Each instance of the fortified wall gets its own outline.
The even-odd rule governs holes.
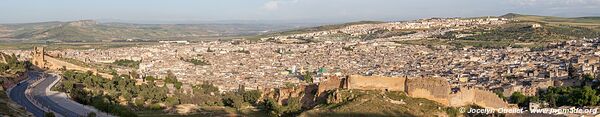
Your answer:
[[[261,99],[271,98],[276,100],[278,104],[286,104],[288,103],[290,98],[295,98],[299,99],[302,104],[303,107],[311,107],[315,105],[315,104],[317,93],[316,93],[319,87],[317,85],[311,84],[313,85],[301,85],[294,87],[290,87],[274,89],[275,90],[269,89],[259,89],[257,90],[261,90],[262,94],[261,95]]]
[[[326,98],[325,92],[325,91],[339,89],[344,87],[344,82],[341,78],[333,76],[333,77],[328,78],[327,81],[321,82],[318,85],[317,93],[317,97]]]
[[[33,53],[32,51],[32,56],[31,63],[43,69],[55,70],[59,70],[63,69],[68,70],[87,71],[91,71],[96,74],[100,75],[106,78],[112,78],[112,75],[111,75],[104,73],[99,73],[97,70],[90,68],[80,66],[70,63],[63,61],[47,55],[44,48],[42,47],[35,47]]]
[[[370,76],[350,75],[345,86],[349,89],[374,90],[393,91],[405,91],[406,87],[405,86],[406,82],[406,78],[398,77],[386,77],[374,76]]]
[[[445,105],[449,105],[449,101],[448,100],[450,96],[449,96],[451,92],[449,91],[451,90],[449,84],[447,80],[440,78],[412,78],[407,80],[406,87],[406,93],[411,97],[419,98],[423,98],[435,101]]]
[[[473,88],[464,88],[458,92],[449,96],[449,106],[457,107],[461,106],[465,106],[473,104],[488,108],[503,108],[510,107],[510,104],[509,104],[502,99],[500,98],[494,93],[490,91]]]
[[[320,94],[328,90],[333,90],[338,89],[335,87],[340,87],[349,89],[370,90],[395,91],[402,91],[406,92],[408,96],[415,98],[423,98],[437,102],[447,106],[457,107],[475,104],[485,108],[506,108],[512,106],[499,97],[494,93],[490,91],[472,88],[463,88],[459,91],[454,93],[451,90],[450,84],[446,79],[440,78],[412,78],[394,77],[372,76],[367,76],[351,75],[345,79],[332,78],[319,84],[317,94]]]

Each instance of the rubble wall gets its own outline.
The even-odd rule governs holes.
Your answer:
[[[407,80],[406,87],[406,92],[410,97],[419,98],[423,98],[435,101],[441,103],[445,105],[449,105],[449,101],[450,89],[449,83],[444,79],[440,78],[412,78]]]
[[[448,106],[455,107],[465,106],[469,105],[474,104],[475,96],[475,94],[473,90],[463,90],[458,92],[457,92],[453,94],[449,95],[449,102]]]
[[[301,85],[297,87],[279,88],[276,95],[270,95],[281,104],[285,104],[290,97],[301,97],[305,107],[314,106],[314,102],[323,97],[327,102],[327,96],[338,96],[333,98],[334,100],[339,98],[338,94],[329,95],[319,94],[331,90],[343,88],[365,90],[378,90],[399,91],[405,91],[409,97],[416,98],[423,98],[437,102],[447,106],[455,107],[466,106],[475,104],[485,108],[503,108],[512,107],[510,105],[491,91],[472,88],[461,88],[461,90],[455,93],[451,92],[450,82],[443,78],[403,78],[376,76],[350,76],[346,79],[342,79],[333,77],[327,80],[322,82],[317,86],[311,85],[307,86]]]
[[[285,88],[281,88],[279,89],[277,95],[273,98],[277,100],[279,104],[286,104],[288,99],[293,97],[295,98],[304,96],[303,95],[303,93],[307,87],[308,86],[302,85],[300,85],[296,87]]]
[[[499,97],[494,93],[490,91],[478,89],[469,89],[474,91],[471,92],[473,92],[472,95],[474,95],[474,104],[478,105],[482,107],[491,108],[505,108],[509,107],[509,104],[505,101]]]
[[[325,91],[338,89],[341,88],[342,88],[342,82],[343,82],[340,78],[336,77],[332,77],[330,78],[329,78],[325,81],[319,82],[318,89],[316,94],[320,97],[320,96],[324,95]]]
[[[347,88],[350,89],[371,90],[375,90],[394,91],[405,91],[405,88],[406,78],[397,77],[393,77],[373,76],[366,76],[352,75],[348,77],[347,82]]]
[[[45,68],[53,70],[57,70],[63,68],[63,67],[69,70],[87,71],[95,71],[95,70],[88,68],[83,67],[66,62],[50,57],[48,56],[43,57],[45,58],[46,64]]]
[[[458,92],[450,95],[449,98],[450,101],[449,106],[456,107],[472,105],[478,105],[485,108],[506,108],[511,106],[505,101],[499,97],[494,93],[490,91],[473,88],[469,89],[470,88],[461,88],[461,91]]]
[[[91,71],[96,74],[100,75],[106,78],[112,78],[112,75],[104,73],[99,73],[97,70],[90,68],[80,66],[67,62],[45,55],[45,51],[43,47],[37,47],[33,50],[35,51],[32,54],[32,63],[37,66],[41,68],[53,70],[59,70],[63,68],[65,68],[68,70],[87,71]]]

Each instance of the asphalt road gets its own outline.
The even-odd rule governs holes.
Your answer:
[[[41,82],[36,86],[32,88],[32,92],[33,98],[46,107],[59,114],[68,117],[72,117],[85,116],[87,115],[79,114],[68,109],[58,104],[64,102],[56,102],[52,100],[50,96],[58,96],[56,95],[46,95],[46,89],[51,86],[52,82],[53,82],[58,79],[57,77],[49,76],[44,78],[43,78]],[[82,109],[84,108],[79,108]]]
[[[52,83],[59,78],[51,76],[43,78],[42,75],[45,73],[35,72],[28,72],[29,79],[19,84],[13,88],[10,92],[10,98],[14,101],[26,108],[26,110],[32,113],[37,117],[44,117],[45,111],[44,111],[36,106],[25,97],[26,93],[26,89],[33,83],[37,80],[42,80],[38,85],[31,88],[31,94],[32,98],[43,106],[57,113],[54,114],[61,115],[67,117],[72,117],[87,116],[84,114],[79,114],[68,109],[58,104],[67,102],[55,102],[50,98],[57,98],[58,95],[47,95],[46,89],[49,88]],[[84,107],[69,107],[72,108],[78,108],[83,111]]]
[[[24,82],[23,82],[12,88],[9,95],[10,95],[11,100],[12,100],[21,105],[28,111],[32,113],[33,113],[34,116],[39,117],[43,117],[45,113],[43,110],[37,107],[25,97],[25,91],[30,84],[33,83],[34,80],[38,78],[39,77],[31,77],[37,74],[31,72],[26,75],[29,75],[30,77],[31,78]]]

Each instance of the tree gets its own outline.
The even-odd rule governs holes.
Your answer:
[[[596,91],[591,88],[592,87],[586,86],[584,88],[576,90],[568,97],[570,97],[568,101],[573,104],[579,106],[595,106],[600,100],[600,96],[599,98],[596,94]]]
[[[584,74],[582,77],[585,79],[583,80],[590,82],[594,80],[594,77],[592,75],[588,74]]]
[[[63,87],[66,92],[70,92],[73,88],[74,83],[71,81],[63,81]]]
[[[2,63],[0,63],[0,73],[4,73],[5,72],[9,69],[10,69],[9,65]]]
[[[269,98],[268,98],[264,100],[264,110],[271,113],[272,114],[279,115],[283,113],[282,107],[279,105],[278,105],[276,101],[273,100],[275,99]]]
[[[178,98],[174,97],[167,97],[165,100],[166,104],[169,106],[173,106],[179,104],[180,104],[180,102]]]
[[[524,95],[520,92],[514,92],[510,97],[510,102],[516,104],[517,104],[521,107],[529,105],[526,103],[528,103],[527,100],[527,96]]]
[[[243,97],[245,102],[252,103],[250,104],[255,104],[261,96],[261,92],[257,90],[250,90],[252,91],[248,91],[244,92]]]
[[[135,102],[135,106],[140,106],[140,107],[144,105],[145,100],[144,97],[137,97],[139,98],[135,99],[134,104]]]
[[[112,63],[119,66],[121,66],[135,68],[139,68],[139,63],[140,65],[141,61],[130,60],[124,59],[119,59],[121,60],[117,60]]]
[[[174,87],[178,89],[180,89],[182,85],[182,83],[177,80],[177,78],[173,72],[169,70],[168,72],[167,70],[167,76],[165,77],[165,81],[166,83],[170,83],[174,84]]]
[[[47,112],[43,115],[46,117],[56,117],[56,115],[52,112]]]
[[[227,93],[229,94],[225,94],[225,98],[223,99],[223,103],[227,106],[233,107],[237,109],[241,109],[243,105],[244,100],[243,99],[240,95],[233,93]]]
[[[537,96],[532,96],[528,98],[528,101],[531,102],[537,102],[535,103],[540,102],[540,98]]]
[[[286,103],[284,114],[290,114],[300,112],[302,108],[302,103],[300,99],[296,97],[291,97],[293,98],[288,98],[287,101],[287,105]]]
[[[143,78],[147,81],[145,82],[154,82],[155,78],[152,76],[147,76]]]
[[[303,78],[305,82],[309,83],[313,83],[313,79],[312,75],[313,73],[308,71],[304,73]]]

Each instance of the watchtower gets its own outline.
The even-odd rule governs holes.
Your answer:
[[[32,60],[31,62],[35,65],[41,68],[45,68],[46,63],[45,62],[45,51],[44,47],[34,47],[34,51],[32,53]]]

